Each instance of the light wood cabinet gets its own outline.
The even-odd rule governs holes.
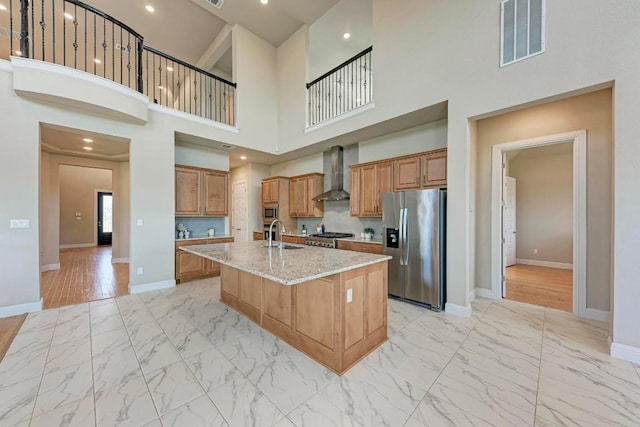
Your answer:
[[[443,187],[447,185],[447,150],[436,153],[433,153],[422,156],[422,188]]]
[[[285,243],[298,244],[305,244],[306,240],[306,237],[297,236],[283,235],[281,237],[281,241]]]
[[[411,190],[425,188],[442,188],[447,186],[447,148],[363,164],[351,165],[351,184],[350,215],[361,217],[382,217],[382,195],[386,192]]]
[[[223,217],[228,215],[228,172],[215,170],[176,165],[175,170],[175,216],[196,216]]]
[[[314,201],[313,198],[323,192],[324,184],[324,175],[319,173],[313,173],[300,176],[290,177],[289,205],[289,215],[294,218],[307,217],[322,217],[324,213],[324,202],[320,201]]]
[[[376,254],[382,254],[382,245],[376,243],[360,242],[337,240],[337,249],[348,250]]]
[[[393,162],[378,162],[357,167],[358,183],[358,188],[354,188],[354,181],[352,181],[350,211],[352,215],[364,217],[382,217],[382,193],[392,191],[393,185]],[[355,204],[359,205],[356,214]]]
[[[253,232],[253,240],[255,241],[264,240],[264,234],[261,232]]]
[[[395,191],[400,191],[414,189],[419,189],[421,186],[421,181],[422,177],[421,172],[421,157],[413,157],[409,158],[405,158],[393,161],[394,178],[393,187]]]
[[[204,216],[226,216],[228,213],[228,173],[224,172],[210,170],[203,172],[204,182]]]
[[[198,216],[202,215],[201,178],[201,174],[200,170],[176,166],[175,169],[175,212],[176,216]]]
[[[192,254],[178,249],[185,246],[224,243],[230,243],[234,241],[233,237],[228,238],[208,239],[201,239],[182,241],[176,242],[175,269],[175,277],[178,282],[220,274],[220,264],[197,255]]]
[[[263,204],[277,204],[279,200],[279,182],[281,178],[277,177],[262,180],[262,198]]]

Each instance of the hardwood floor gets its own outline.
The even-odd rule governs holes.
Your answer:
[[[544,306],[561,310],[572,312],[573,308],[573,271],[571,270],[517,264],[513,266],[506,268],[506,299]]]
[[[41,274],[41,291],[44,309],[57,307],[124,295],[128,295],[129,264],[111,264],[112,249],[108,246],[86,248],[66,249],[60,251],[61,270],[46,271]]]
[[[0,318],[0,362],[1,362],[27,316],[27,314],[23,314],[21,315],[8,317],[4,318]]]

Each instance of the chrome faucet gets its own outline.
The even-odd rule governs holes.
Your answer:
[[[285,231],[285,227],[283,223],[278,219],[274,219],[276,220],[273,220],[269,228],[268,239],[268,247],[276,246],[278,245],[273,244],[272,241],[272,232],[273,228],[276,223],[280,223],[281,225],[281,234],[286,232]]]

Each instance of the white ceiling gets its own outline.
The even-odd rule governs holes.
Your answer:
[[[114,161],[128,161],[129,157],[129,140],[122,138],[58,126],[46,124],[41,124],[41,144],[42,150],[50,153]],[[89,138],[94,140],[90,143],[84,142],[82,138]],[[93,150],[87,151],[83,147],[93,147]]]

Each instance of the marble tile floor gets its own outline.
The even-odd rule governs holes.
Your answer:
[[[578,319],[566,312],[509,301],[475,300],[470,319],[435,312],[393,300],[389,301],[389,341],[340,378],[219,302],[219,278],[183,284],[173,289],[53,309],[29,315],[0,366],[0,426],[188,426],[274,426],[278,427],[343,426],[640,426],[640,367],[607,356],[608,324]]]

